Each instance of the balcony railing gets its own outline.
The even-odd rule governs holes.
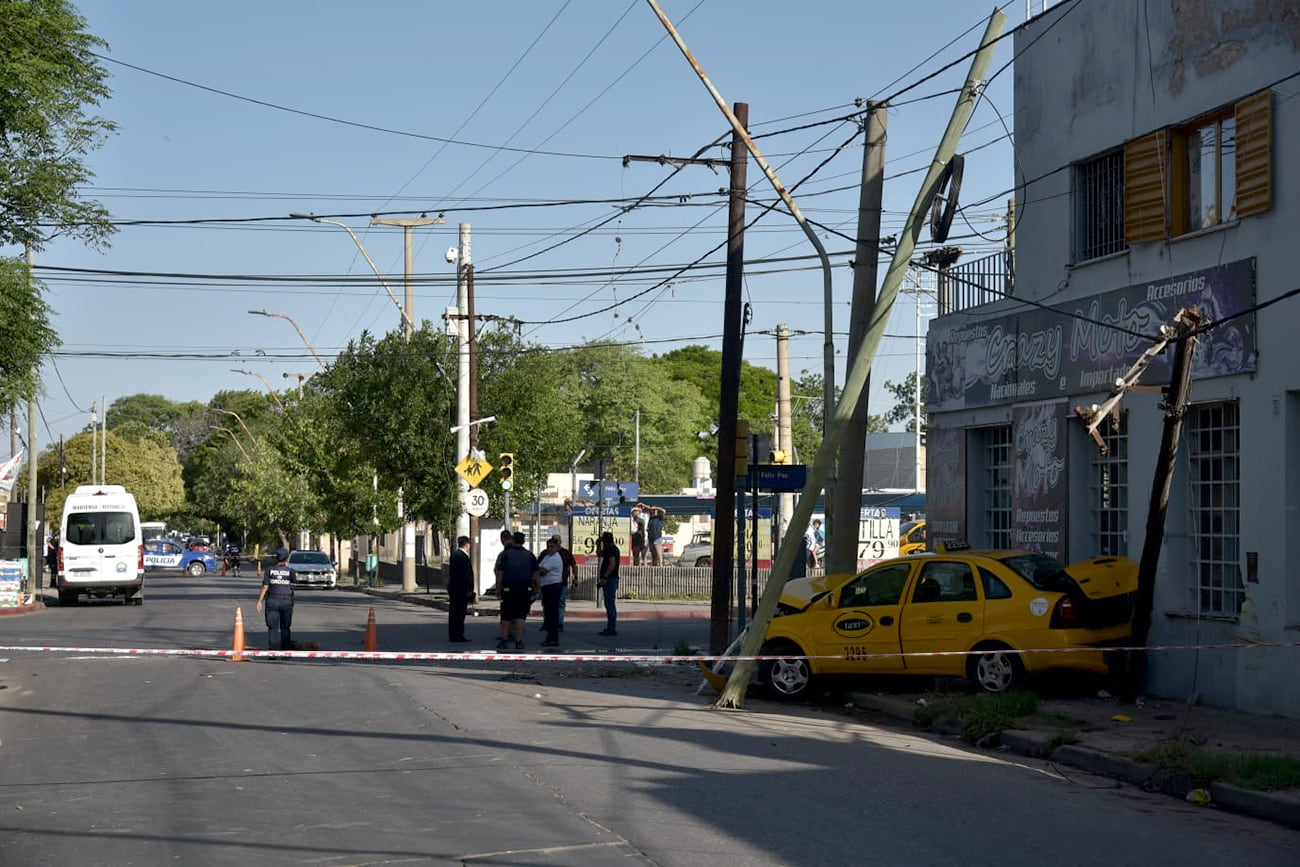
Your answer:
[[[1014,291],[1013,261],[1011,255],[1005,250],[975,260],[953,265],[940,271],[938,275],[938,311],[941,316],[981,306],[1012,295]]]

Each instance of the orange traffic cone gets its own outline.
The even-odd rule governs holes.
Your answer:
[[[244,627],[242,613],[242,609],[237,606],[235,618],[232,649],[234,653],[230,660],[233,662],[242,662],[247,660],[243,655],[245,648],[245,642]]]
[[[375,615],[375,611],[372,606],[369,611],[365,634],[364,649],[367,653],[377,651],[377,635]]]

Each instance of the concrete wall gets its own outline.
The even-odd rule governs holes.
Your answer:
[[[1183,0],[1173,3],[1093,0],[1052,8],[1019,33],[1015,40],[1017,180],[1043,178],[1018,193],[1016,295],[1052,304],[1254,257],[1257,302],[1266,302],[1300,285],[1293,249],[1300,235],[1300,172],[1291,154],[1300,153],[1300,98],[1300,77],[1278,83],[1274,96],[1273,203],[1269,212],[1167,242],[1147,243],[1092,262],[1072,263],[1073,204],[1071,164],[1122,145],[1124,141],[1233,103],[1300,70],[1300,12],[1292,0]],[[1242,618],[1198,618],[1191,587],[1187,475],[1184,457],[1175,476],[1157,588],[1152,643],[1174,645],[1234,644],[1244,638],[1278,644],[1300,641],[1300,455],[1300,296],[1258,313],[1256,337],[1259,355],[1257,373],[1196,381],[1191,401],[1239,400],[1241,424],[1241,571],[1246,574],[1245,552],[1258,552],[1258,583],[1247,584],[1249,607]],[[1152,654],[1150,687],[1155,693],[1184,699],[1196,693],[1207,704],[1300,717],[1300,690],[1294,685],[1300,647],[1161,651]],[[1163,420],[1157,395],[1132,394],[1123,401],[1129,417],[1129,555],[1140,557],[1153,469]],[[1089,555],[1087,465],[1092,444],[1077,426],[1070,434],[1070,560]],[[944,427],[1005,423],[1010,405],[934,415],[931,424]],[[968,460],[968,504],[976,525],[981,501],[977,464]],[[1002,302],[967,313],[975,317],[1013,306]],[[1070,403],[1086,405],[1105,395],[1070,395]]]

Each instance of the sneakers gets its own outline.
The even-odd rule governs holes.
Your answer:
[[[616,636],[617,634],[616,630],[607,628],[598,633],[599,636]]]

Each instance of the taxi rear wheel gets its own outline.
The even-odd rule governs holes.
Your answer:
[[[204,575],[206,571],[206,569],[203,563],[199,561],[192,561],[186,568],[186,572],[192,577],[200,577]]]
[[[1006,692],[1022,683],[1025,675],[1024,668],[1018,654],[1012,652],[1004,646],[997,646],[977,656],[972,656],[969,665],[969,677],[984,693],[997,694]]]
[[[794,701],[806,698],[812,685],[813,676],[807,659],[802,657],[803,650],[791,642],[782,641],[768,644],[761,650],[762,655],[781,658],[765,659],[759,664],[760,679],[768,693],[774,698],[785,701]],[[792,654],[783,658],[782,654]]]

